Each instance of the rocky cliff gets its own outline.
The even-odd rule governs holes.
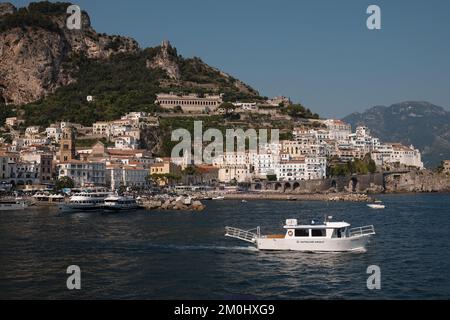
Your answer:
[[[74,81],[64,64],[72,54],[82,54],[93,59],[105,59],[116,53],[125,52],[136,52],[139,48],[137,42],[132,39],[123,37],[102,35],[96,33],[91,26],[89,17],[86,12],[82,12],[82,30],[70,30],[66,28],[66,10],[70,3],[51,4],[46,2],[30,4],[27,8],[16,9],[12,4],[4,3],[0,5],[0,61],[0,101],[3,100],[7,104],[25,104],[41,99],[59,87],[66,85]]]
[[[150,89],[151,94],[163,90],[204,93],[209,91],[222,92],[230,95],[230,99],[243,96],[259,96],[258,92],[242,82],[202,62],[199,58],[185,59],[178,55],[176,49],[166,41],[160,46],[154,48],[140,49],[136,41],[130,38],[97,33],[91,26],[89,14],[82,11],[82,30],[70,30],[65,26],[68,15],[66,11],[70,3],[52,3],[46,2],[31,3],[26,7],[17,9],[10,3],[0,3],[0,89],[0,104],[15,105],[33,104],[33,107],[60,88],[79,81],[89,81],[78,88],[78,92],[88,88],[92,92],[100,92],[104,95],[128,94],[127,90],[108,84],[90,81],[94,76],[89,79],[81,79],[89,72],[89,68],[94,68],[102,73],[102,79],[109,79],[122,76],[127,70],[140,68],[148,70],[147,74],[139,71],[140,80],[152,81],[157,80]],[[99,63],[84,63],[85,70],[81,70],[80,56]],[[51,104],[50,108],[57,108],[56,103],[62,103],[60,98],[50,100],[43,103]],[[110,63],[120,64],[113,70],[120,74],[108,74],[112,69]],[[114,102],[108,98],[107,104],[116,111],[122,106],[111,106]],[[125,58],[110,60],[116,56],[125,56]],[[80,102],[86,98],[80,96],[75,99]],[[143,104],[141,100],[128,102]],[[64,95],[76,95],[73,91]],[[140,92],[129,95],[144,95]],[[153,96],[147,101],[155,101]],[[139,66],[130,64],[139,62]],[[107,90],[116,90],[113,94]],[[129,90],[140,90],[136,87]]]

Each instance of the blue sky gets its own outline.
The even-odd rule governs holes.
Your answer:
[[[446,107],[450,107],[450,0],[405,0],[385,1],[347,0],[343,1],[327,0],[270,0],[145,0],[110,1],[104,0],[79,0],[73,2],[89,13],[94,28],[99,32],[132,36],[144,47],[158,45],[164,38],[169,40],[184,57],[199,56],[206,62],[227,72],[249,84],[266,96],[283,95],[288,96],[326,117],[342,117],[352,112],[364,110],[375,105],[386,105],[407,100],[424,100]],[[366,28],[366,9],[371,4],[380,5],[382,15],[382,30],[371,31]],[[31,1],[10,1],[17,6],[25,6]]]

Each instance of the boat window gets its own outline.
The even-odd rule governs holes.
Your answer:
[[[309,229],[296,229],[295,232],[295,236],[298,237],[309,237]]]
[[[312,229],[312,237],[325,237],[326,235],[326,229]]]

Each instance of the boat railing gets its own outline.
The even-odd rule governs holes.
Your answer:
[[[260,237],[260,227],[248,230],[243,230],[238,228],[230,227],[225,227],[226,232],[225,235],[226,236],[239,239],[245,241],[253,243],[257,242],[256,241],[256,239]],[[256,231],[256,233],[254,232],[252,231]]]
[[[371,235],[375,234],[374,226],[373,225],[369,225],[367,226],[358,227],[350,229],[349,230],[349,237],[356,237],[360,236]]]

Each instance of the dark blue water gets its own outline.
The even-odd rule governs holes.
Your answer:
[[[389,196],[382,197],[387,206],[386,210],[371,210],[363,203],[291,202],[250,201],[246,203],[224,201],[208,202],[206,211],[199,213],[143,211],[126,214],[107,215],[91,213],[60,216],[55,209],[32,209],[20,212],[0,212],[0,298],[89,299],[119,298],[166,299],[232,299],[236,298],[281,299],[329,298],[342,299],[382,299],[450,298],[450,195],[426,194]],[[264,233],[279,233],[286,218],[310,219],[321,218],[326,214],[335,216],[335,220],[345,220],[355,226],[373,224],[377,233],[365,253],[316,254],[295,252],[260,252],[240,241],[224,237],[224,227],[230,225],[249,229],[260,225]],[[82,273],[82,290],[70,291],[66,288],[66,268],[70,265],[79,265]],[[381,269],[381,290],[368,290],[366,284],[367,277],[366,270],[369,265],[378,265]]]

